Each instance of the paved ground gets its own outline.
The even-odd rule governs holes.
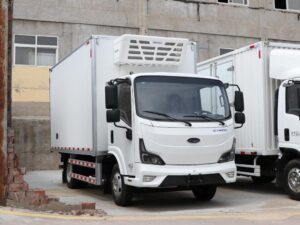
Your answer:
[[[66,188],[61,182],[61,178],[60,171],[36,171],[28,173],[26,179],[32,188],[46,188],[47,194],[59,196],[62,201],[68,203],[76,203],[86,201],[91,201],[96,202],[97,207],[105,210],[109,216],[100,220],[102,224],[174,224],[175,220],[177,225],[186,224],[240,224],[299,224],[300,214],[300,203],[289,199],[280,188],[276,188],[274,184],[258,185],[253,184],[250,179],[239,179],[238,183],[221,187],[212,201],[204,203],[195,201],[190,191],[157,193],[138,193],[135,198],[133,206],[125,208],[115,206],[110,195],[103,195],[101,189],[91,187],[81,190],[71,190]],[[81,219],[89,220],[89,218],[73,218],[55,215],[50,218],[45,218],[44,214],[40,215],[24,212],[11,212],[6,209],[0,209],[0,225],[8,225],[20,224],[29,225],[41,224],[45,225],[56,224],[69,224],[72,218],[74,225],[85,224]],[[90,220],[90,225],[99,224],[99,221]]]

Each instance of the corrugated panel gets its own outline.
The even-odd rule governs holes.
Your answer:
[[[245,152],[249,154],[252,152],[256,152],[259,154],[263,154],[263,152],[266,147],[266,141],[265,112],[265,105],[266,101],[264,92],[265,86],[263,70],[263,60],[259,59],[258,54],[259,49],[256,48],[239,54],[235,56],[235,81],[240,87],[244,93],[245,103],[245,107],[246,123],[242,129],[237,130],[237,149]]]

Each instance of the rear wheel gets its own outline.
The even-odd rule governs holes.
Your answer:
[[[300,201],[300,160],[292,160],[285,166],[284,173],[284,185],[285,191],[289,194],[290,198]]]
[[[212,199],[215,195],[217,188],[217,186],[215,185],[206,185],[204,186],[197,186],[192,189],[192,191],[196,199],[196,200],[203,201],[208,201]]]
[[[72,166],[67,160],[66,163],[66,168],[65,175],[62,176],[65,176],[65,180],[67,184],[68,188],[73,189],[77,189],[82,188],[88,185],[87,184],[87,183],[74,179],[70,177],[70,173],[74,172],[72,170]]]
[[[133,189],[132,187],[127,185],[124,183],[124,179],[120,173],[120,172],[119,168],[117,164],[115,164],[112,170],[111,184],[112,192],[113,197],[116,204],[120,206],[125,206],[129,205],[132,201],[133,193]]]
[[[259,177],[253,176],[251,177],[254,182],[257,183],[270,183],[274,181],[276,177],[274,176],[261,176]]]

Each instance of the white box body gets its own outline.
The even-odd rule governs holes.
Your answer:
[[[243,128],[236,130],[237,145],[236,154],[276,155],[279,153],[276,137],[274,134],[274,106],[275,92],[282,81],[270,78],[270,70],[271,60],[270,55],[273,50],[280,49],[289,49],[300,52],[300,45],[284,43],[266,42],[260,42],[245,47],[215,58],[202,62],[197,65],[197,74],[211,76],[220,78],[225,83],[238,84],[244,93],[245,107],[246,122]],[[227,91],[231,102],[233,102],[234,94],[234,88],[229,87]],[[234,112],[232,107],[232,114]]]

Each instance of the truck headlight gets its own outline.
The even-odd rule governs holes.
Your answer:
[[[165,165],[165,162],[157,155],[147,152],[146,148],[145,147],[144,143],[142,139],[141,138],[139,143],[140,147],[140,152],[141,162],[145,164],[161,165]]]
[[[219,160],[218,163],[223,163],[233,161],[235,158],[235,153],[236,143],[236,139],[234,138],[232,147],[230,151],[226,152],[223,154],[222,155]]]

